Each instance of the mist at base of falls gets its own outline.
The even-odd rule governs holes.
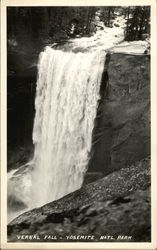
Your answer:
[[[35,115],[33,133],[33,142],[35,146],[34,157],[32,161],[31,166],[27,167],[22,176],[9,182],[8,187],[9,195],[13,195],[18,200],[22,201],[29,209],[41,206],[47,203],[58,199],[80,188],[83,182],[84,176],[87,169],[92,143],[92,133],[98,105],[101,78],[104,66],[105,54],[103,50],[84,53],[65,52],[46,47],[44,52],[41,52],[38,67],[38,77],[36,90],[35,107]]]

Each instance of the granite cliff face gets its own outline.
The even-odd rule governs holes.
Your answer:
[[[142,54],[138,55],[119,53],[113,53],[110,57],[110,61],[107,67],[106,71],[108,74],[108,78],[107,82],[102,82],[102,84],[107,85],[106,92],[100,104],[97,116],[95,128],[93,135],[93,147],[91,160],[89,164],[89,171],[99,171],[104,173],[105,175],[109,173],[131,164],[146,157],[150,154],[150,56]]]

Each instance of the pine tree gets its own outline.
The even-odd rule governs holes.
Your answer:
[[[126,31],[125,40],[133,41],[134,40],[142,40],[144,34],[148,34],[149,36],[150,30],[150,8],[147,6],[135,6],[137,7],[128,8],[128,12],[127,25]]]

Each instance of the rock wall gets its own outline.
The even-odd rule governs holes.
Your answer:
[[[93,146],[91,159],[89,165],[89,171],[96,171],[103,172],[105,175],[126,166],[133,164],[135,161],[140,160],[150,155],[150,56],[142,54],[140,55],[136,55],[121,53],[113,53],[110,57],[110,61],[107,68],[108,76],[108,88],[105,96],[102,98],[97,115],[95,129],[93,135]],[[105,78],[104,79],[102,84],[106,85]]]

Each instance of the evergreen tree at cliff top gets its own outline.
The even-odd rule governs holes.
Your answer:
[[[148,6],[138,6],[134,7],[128,7],[126,11],[127,19],[127,26],[126,31],[125,40],[131,41],[136,40],[144,40],[145,38],[150,36],[150,7]]]

